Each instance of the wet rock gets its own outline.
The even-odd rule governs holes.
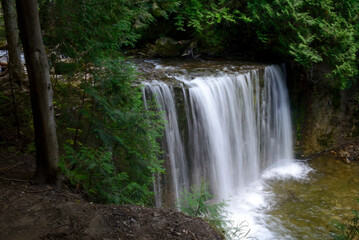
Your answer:
[[[344,150],[340,150],[339,152],[339,156],[343,158],[347,158],[350,157],[350,153],[348,151]]]
[[[179,42],[174,40],[174,39],[166,37],[159,38],[161,39],[156,40],[154,48],[154,55],[156,55],[162,57],[175,57],[180,55],[180,47]]]
[[[359,144],[351,144],[346,146],[345,146],[340,149],[338,149],[330,151],[330,153],[334,154],[345,162],[348,163],[350,163],[354,161],[359,161]]]

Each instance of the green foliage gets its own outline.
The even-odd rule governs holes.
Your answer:
[[[336,230],[334,234],[333,233],[333,238],[336,240],[355,240],[359,238],[359,211],[355,210],[353,210],[353,215],[351,219],[347,222],[343,223],[344,222],[338,222],[338,221],[334,223]]]
[[[65,143],[71,146],[73,153],[67,148],[63,166],[71,165],[70,169],[63,168],[68,176],[83,187],[94,201],[105,202],[147,204],[151,204],[152,194],[150,190],[152,182],[152,173],[164,172],[160,158],[161,153],[158,140],[161,136],[163,131],[163,123],[158,113],[144,108],[142,100],[141,87],[138,83],[138,77],[134,68],[129,62],[121,57],[123,47],[132,46],[141,37],[141,31],[154,21],[151,11],[153,6],[146,1],[130,1],[126,0],[114,1],[95,0],[89,1],[73,1],[65,0],[49,1],[45,0],[40,3],[42,19],[47,27],[44,36],[46,44],[52,51],[51,63],[55,71],[53,76],[56,108],[60,117],[58,122],[60,143]],[[167,12],[176,6],[170,1],[157,1],[157,5]],[[102,193],[101,184],[107,184]],[[70,162],[77,160],[80,164]]]
[[[182,7],[181,11],[177,12],[176,19],[177,20],[175,24],[177,25],[179,30],[185,31],[185,27],[189,27],[193,28],[196,32],[200,33],[206,28],[208,28],[216,24],[234,22],[236,17],[232,10],[224,6],[226,1],[217,1],[213,0],[209,1],[197,0],[188,0],[182,2]]]
[[[58,62],[54,65],[55,74],[67,74],[71,75],[75,73],[78,67],[78,65],[74,63]]]
[[[180,1],[176,0],[157,0],[152,1],[149,1],[149,4],[148,2],[147,7],[151,10],[154,17],[159,18],[157,17],[162,17],[166,19],[168,19],[170,14],[177,11],[178,10],[180,5]]]
[[[8,82],[2,83],[0,94],[0,145],[7,146],[15,145],[23,150],[29,143],[33,142],[33,128],[32,121],[33,121],[31,108],[30,101],[30,96],[29,92],[23,92],[17,84],[11,84]],[[19,148],[16,150],[20,150]]]
[[[251,25],[256,29],[259,38],[264,43],[267,48],[273,48],[284,57],[291,57],[296,62],[310,69],[314,64],[323,62],[329,64],[330,71],[328,77],[333,78],[332,86],[342,89],[348,87],[350,83],[358,75],[358,62],[357,55],[359,47],[358,40],[358,24],[359,12],[358,3],[354,1],[348,0],[337,3],[331,0],[319,1],[314,1],[300,0],[296,1],[282,0],[267,0],[265,1],[253,0],[248,2],[248,14],[252,21]]]
[[[359,61],[358,57],[359,43],[359,2],[355,0],[336,1],[330,0],[319,1],[309,0],[299,0],[295,1],[285,0],[264,0],[236,1],[212,0],[208,1],[202,0],[186,0],[181,2],[180,8],[173,13],[173,24],[177,26],[177,30],[184,31],[192,37],[202,52],[219,53],[233,47],[247,51],[263,52],[280,57],[283,60],[295,62],[305,67],[308,71],[314,68],[325,69],[328,79],[332,79],[331,84],[333,88],[342,89],[350,87],[358,76]],[[240,44],[245,46],[236,46]]]
[[[71,146],[65,146],[66,155],[61,160],[59,165],[61,169],[70,180],[73,185],[81,185],[86,191],[91,200],[97,202],[122,204],[126,203],[135,204],[145,204],[150,201],[151,195],[146,184],[144,185],[139,185],[138,183],[130,181],[128,175],[124,172],[118,173],[112,158],[112,153],[101,148],[95,150],[94,148],[82,147],[79,151],[75,151]]]
[[[240,17],[239,12],[228,7],[226,7],[226,1],[221,0],[219,1],[213,0],[209,1],[201,0],[187,0],[182,2],[180,11],[176,12],[175,20],[175,24],[180,31],[187,31],[188,29],[193,32],[193,37],[201,44],[203,49],[209,51],[217,53],[224,50],[227,46],[226,41],[229,34],[231,25],[236,22],[236,19]]]
[[[190,191],[182,191],[181,198],[177,204],[181,212],[193,216],[201,217],[210,224],[220,233],[227,239],[245,239],[251,230],[245,231],[246,227],[244,223],[239,224],[241,225],[234,226],[232,221],[228,220],[228,213],[226,209],[227,205],[226,201],[222,201],[218,203],[210,203],[210,201],[213,201],[213,197],[209,191],[209,185],[202,181],[200,186],[192,186]]]
[[[132,66],[120,60],[106,60],[100,63],[103,68],[98,70],[94,74],[94,78],[93,85],[87,88],[86,91],[93,100],[93,105],[90,111],[84,110],[84,116],[89,116],[89,121],[91,121],[91,130],[101,145],[111,147],[113,152],[117,154],[120,159],[125,160],[131,170],[131,175],[140,181],[144,176],[141,174],[146,170],[147,174],[152,173],[163,172],[162,162],[157,159],[161,155],[159,143],[156,140],[162,136],[163,126],[159,113],[144,109],[142,98],[141,86],[133,86],[133,80],[135,79],[134,70]]]
[[[331,83],[332,87],[341,89],[350,87],[358,76],[359,61],[358,57],[359,41],[359,3],[355,0],[334,1],[330,0],[319,1],[309,0],[252,0],[248,1],[218,0],[187,0],[183,1],[171,0],[129,1],[130,0],[112,1],[95,0],[88,2],[81,1],[59,0],[55,1],[45,0],[40,3],[43,20],[52,12],[52,21],[47,21],[48,30],[45,35],[47,45],[66,56],[76,59],[76,63],[85,62],[92,62],[99,58],[109,57],[114,58],[126,47],[133,47],[143,34],[149,38],[154,39],[153,33],[158,25],[163,28],[158,33],[160,37],[166,34],[183,38],[183,31],[186,32],[186,38],[192,38],[200,51],[212,54],[222,53],[228,49],[238,49],[242,51],[263,52],[280,57],[282,60],[295,62],[305,67],[308,71],[314,69],[325,69],[328,79],[333,79]],[[155,22],[162,22],[155,27]],[[150,25],[151,29],[146,30]]]
[[[56,101],[63,117],[60,123],[61,135],[65,135],[65,142],[73,147],[66,147],[66,156],[63,162],[63,166],[76,166],[73,170],[65,169],[65,174],[77,184],[82,185],[90,197],[95,201],[101,202],[147,204],[151,204],[152,194],[150,190],[152,182],[152,173],[164,172],[160,158],[161,152],[158,140],[162,136],[163,128],[163,123],[158,112],[144,109],[142,99],[141,86],[133,85],[136,75],[132,66],[121,59],[113,60],[108,59],[95,62],[85,75],[87,75],[79,86],[71,81],[67,83],[60,83],[53,88],[65,98]],[[73,94],[82,96],[82,101],[78,102],[73,98]],[[70,106],[78,112],[68,112]],[[101,188],[102,184],[108,184],[101,190]]]
[[[74,59],[87,59],[90,63],[99,58],[109,57],[113,58],[118,55],[125,47],[134,47],[135,43],[140,39],[144,31],[152,23],[156,21],[155,17],[161,17],[166,18],[179,7],[179,0],[155,0],[147,1],[113,0],[107,1],[101,0],[83,1],[61,0],[54,1],[44,0],[40,5],[42,19],[43,23],[48,29],[44,37],[46,45],[56,50],[59,54],[63,54]]]
[[[132,46],[141,36],[139,30],[146,27],[150,22],[155,21],[153,17],[147,10],[142,7],[142,1],[133,2],[124,0],[118,1],[105,1],[101,0],[85,1],[57,0],[55,5],[51,9],[56,16],[55,27],[45,35],[47,44],[56,46],[57,50],[69,57],[85,59],[92,61],[104,57],[117,55],[116,51],[118,51],[124,46]],[[49,10],[46,7],[44,11]]]
[[[6,33],[4,23],[3,13],[2,6],[0,3],[0,47],[4,47],[6,44]]]

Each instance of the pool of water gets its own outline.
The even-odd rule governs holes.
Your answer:
[[[250,230],[249,236],[259,240],[268,239],[309,239],[314,240],[331,239],[330,231],[334,228],[334,221],[350,217],[352,209],[358,209],[359,205],[356,200],[359,196],[359,164],[355,163],[347,164],[341,161],[334,159],[329,155],[323,155],[312,159],[299,161],[283,166],[275,166],[264,173],[261,180],[255,183],[248,189],[240,194],[231,197],[228,209],[232,213],[231,218],[238,224],[244,221]]]

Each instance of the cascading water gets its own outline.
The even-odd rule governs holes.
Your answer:
[[[209,74],[204,70],[192,75],[185,71],[167,73],[167,78],[174,78],[177,88],[183,89],[175,94],[171,83],[155,81],[145,83],[144,91],[145,99],[154,96],[166,120],[165,139],[165,149],[169,160],[170,190],[173,200],[178,200],[181,191],[204,180],[210,183],[211,190],[218,200],[226,199],[230,196],[243,196],[245,189],[260,179],[265,170],[274,166],[287,165],[293,162],[292,147],[292,136],[289,101],[285,84],[285,76],[280,66],[268,66],[244,71],[231,71],[219,70]],[[242,198],[235,198],[234,204],[230,210],[239,211],[244,209],[237,209]],[[178,114],[177,103],[176,99],[182,99],[183,104],[182,115]],[[173,67],[164,68],[157,64],[157,69],[169,69]],[[183,126],[179,127],[179,121],[186,122]]]
[[[264,76],[260,76],[260,70],[252,70],[246,73],[224,73],[214,76],[200,76],[188,81],[186,75],[177,75],[176,79],[183,83],[183,96],[176,96],[185,98],[186,117],[188,124],[188,136],[185,140],[180,135],[174,92],[169,85],[163,82],[155,81],[145,83],[145,93],[155,96],[157,102],[166,120],[166,150],[170,163],[173,192],[177,200],[181,190],[186,189],[193,184],[199,184],[202,179],[209,181],[216,196],[220,199],[227,198],[230,194],[234,194],[258,179],[263,170],[278,162],[289,161],[293,160],[292,149],[290,114],[284,76],[280,66],[269,66],[264,68]],[[188,146],[185,152],[185,142]]]
[[[177,119],[177,114],[175,104],[175,96],[172,89],[166,84],[162,82],[155,81],[151,83],[145,83],[145,89],[151,93],[155,98],[160,110],[163,114],[163,117],[166,122],[165,127],[165,131],[166,143],[164,146],[170,162],[170,171],[172,178],[173,192],[177,201],[180,196],[180,190],[184,189],[188,189],[189,184],[188,183],[187,171],[187,167],[185,163],[185,155],[184,151],[183,144],[180,137]],[[159,186],[160,182],[157,177],[154,182],[154,188],[156,195],[156,204],[157,207],[161,206],[161,199],[157,197],[161,195],[161,192]],[[146,91],[144,91],[144,99],[146,99]]]
[[[217,196],[221,199],[227,198],[231,194],[235,194],[259,178],[260,174],[263,170],[277,162],[292,160],[291,128],[288,102],[283,73],[278,66],[265,67],[263,83],[260,83],[259,70],[253,70],[244,74],[222,74],[218,76],[198,77],[190,81],[180,79],[188,88],[187,108],[192,109],[187,111],[189,122],[189,142],[191,149],[189,157],[193,165],[191,174],[195,184],[207,175]],[[202,173],[208,168],[209,174]]]

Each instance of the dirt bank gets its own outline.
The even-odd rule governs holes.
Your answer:
[[[10,154],[2,152],[0,156],[0,239],[14,240],[49,239],[100,239],[104,240],[111,239],[134,239],[138,240],[145,239],[222,239],[220,235],[201,219],[190,217],[176,211],[165,209],[156,209],[139,206],[123,205],[125,206],[95,204],[87,201],[85,196],[67,189],[44,185],[31,185],[29,181],[34,173],[34,157],[27,155]]]

